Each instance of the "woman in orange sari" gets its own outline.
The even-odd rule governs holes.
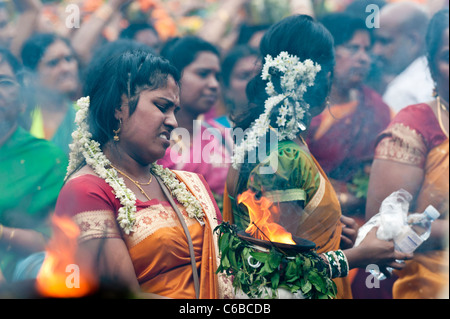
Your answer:
[[[377,144],[374,163],[371,171],[366,214],[367,219],[376,214],[383,199],[401,187],[413,194],[414,200],[410,208],[411,212],[423,212],[428,205],[432,205],[441,213],[441,217],[433,223],[430,238],[419,247],[414,257],[403,270],[396,273],[399,277],[393,285],[393,297],[397,299],[404,298],[433,298],[448,297],[448,278],[449,273],[448,262],[448,236],[449,226],[448,222],[449,204],[449,141],[448,137],[449,125],[448,105],[449,97],[449,25],[448,9],[437,12],[430,23],[427,36],[428,58],[431,72],[435,81],[437,97],[434,101],[410,106],[398,113],[389,126],[380,136]]]
[[[250,218],[246,205],[238,202],[240,195],[248,190],[252,191],[257,198],[267,197],[280,212],[276,222],[292,234],[314,242],[317,252],[327,256],[339,253],[346,261],[348,268],[363,267],[369,263],[387,264],[391,263],[396,267],[403,267],[392,259],[395,253],[391,242],[380,241],[373,237],[361,246],[340,251],[341,235],[345,234],[341,220],[341,211],[337,196],[325,173],[311,154],[303,138],[312,117],[320,113],[323,109],[329,91],[334,63],[333,41],[331,36],[325,28],[307,15],[295,15],[284,19],[270,28],[263,37],[260,48],[265,60],[261,73],[255,76],[248,84],[247,92],[250,103],[247,116],[231,117],[236,126],[247,132],[242,141],[236,145],[231,168],[227,180],[227,190],[224,202],[224,220],[236,224],[239,229],[244,230],[249,226]],[[335,280],[337,290],[337,298],[352,298],[347,272],[339,271],[337,276],[332,272],[328,275]],[[276,139],[276,144],[271,144],[273,135]],[[329,259],[330,265],[336,262]],[[404,259],[406,255],[397,255]],[[266,148],[259,148],[265,144]]]
[[[74,133],[67,180],[59,196],[55,214],[59,216],[69,216],[80,228],[78,256],[82,272],[92,273],[99,283],[118,284],[126,290],[139,296],[175,298],[217,298],[226,296],[228,286],[217,277],[217,239],[213,231],[222,218],[206,182],[199,174],[168,170],[154,162],[163,157],[169,145],[170,132],[178,126],[174,115],[179,108],[179,73],[168,61],[144,51],[129,50],[92,68],[85,90],[86,97],[79,100],[77,118],[78,128]]]

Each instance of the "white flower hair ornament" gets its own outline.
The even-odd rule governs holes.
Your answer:
[[[119,199],[122,206],[119,210],[117,218],[118,223],[127,235],[134,231],[136,207],[136,196],[125,184],[123,179],[118,176],[117,170],[113,168],[110,161],[103,153],[98,142],[92,139],[92,135],[87,122],[87,118],[90,102],[89,97],[82,97],[77,102],[78,109],[75,120],[78,126],[76,130],[72,133],[73,142],[70,147],[69,163],[66,178],[79,167],[82,162],[86,160],[86,164],[92,167],[95,172],[113,188],[115,196]],[[164,168],[160,165],[153,163],[151,168],[152,173],[160,177],[168,188],[173,196],[185,207],[189,217],[197,219],[200,224],[204,224],[203,220],[204,214],[201,204],[187,188],[185,184],[179,181],[174,173],[168,169]]]
[[[238,169],[240,164],[244,163],[245,154],[255,149],[259,143],[259,139],[267,133],[271,127],[270,123],[271,117],[276,110],[278,114],[275,127],[278,132],[278,140],[294,139],[300,131],[304,131],[306,128],[304,121],[305,114],[309,111],[309,105],[304,101],[303,97],[309,86],[313,86],[317,73],[321,71],[321,66],[309,59],[301,62],[298,57],[293,55],[289,55],[286,51],[283,51],[275,58],[269,55],[266,56],[261,75],[262,79],[267,81],[265,90],[269,97],[265,101],[265,111],[253,123],[247,131],[243,140],[239,145],[235,146],[232,162],[233,168]]]

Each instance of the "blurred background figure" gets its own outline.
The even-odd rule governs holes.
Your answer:
[[[0,179],[4,182],[0,183],[0,274],[3,273],[4,280],[9,283],[13,280],[18,263],[32,253],[44,250],[46,241],[50,234],[49,216],[52,212],[66,172],[67,157],[61,150],[47,141],[33,137],[28,132],[18,125],[18,118],[24,107],[21,93],[24,89],[22,67],[8,50],[0,48]]]
[[[158,54],[162,45],[162,41],[157,31],[153,26],[148,23],[133,23],[126,28],[121,31],[119,38],[124,39],[130,39],[147,45],[151,48]]]
[[[386,87],[383,94],[383,99],[391,108],[395,113],[406,106],[418,103],[432,99],[433,85],[425,55],[426,48],[425,39],[425,35],[429,19],[429,14],[423,5],[418,4],[407,1],[389,4],[383,7],[380,12],[380,28],[375,28],[376,41],[373,48],[373,52],[378,64],[382,71],[384,76],[384,83]]]
[[[16,0],[10,1],[4,0],[0,0],[0,46],[9,49],[13,55],[17,57],[20,56],[20,52],[23,44],[32,34],[36,30],[36,26],[41,15],[42,5],[40,0]]]
[[[259,51],[247,45],[240,45],[235,47],[227,54],[222,63],[222,73],[223,97],[226,110],[226,114],[216,120],[221,124],[227,127],[233,127],[231,118],[247,111],[248,101],[246,93],[246,89],[248,82],[258,73],[260,66]]]
[[[307,141],[310,150],[330,179],[338,195],[343,213],[364,220],[365,201],[370,168],[374,152],[374,143],[377,136],[390,122],[390,109],[382,100],[381,95],[363,84],[369,72],[371,64],[370,54],[372,39],[370,31],[363,20],[345,13],[334,13],[323,17],[321,21],[333,36],[336,55],[336,64],[334,70],[334,78],[329,100],[329,106],[319,115],[312,119]]]
[[[205,115],[213,109],[221,97],[221,87],[220,80],[221,76],[220,53],[214,45],[196,36],[186,36],[169,40],[161,51],[161,55],[169,60],[179,71],[182,75],[181,79],[180,110],[177,114],[178,128],[183,128],[188,135],[180,137],[176,134],[172,134],[173,141],[171,147],[167,149],[165,157],[157,162],[168,168],[198,173],[203,175],[219,205],[221,207],[226,178],[230,162],[232,142],[222,126],[213,119],[205,118]]]
[[[69,152],[69,145],[72,140],[71,134],[75,128],[75,110],[73,106],[73,101],[79,93],[79,73],[78,64],[75,53],[68,39],[51,33],[39,33],[34,35],[25,42],[22,52],[22,60],[25,66],[32,72],[33,78],[35,104],[33,109],[28,112],[30,124],[30,132],[36,137],[50,140],[58,146],[68,154]]]

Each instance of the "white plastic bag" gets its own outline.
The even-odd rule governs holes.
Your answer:
[[[377,236],[378,238],[384,240],[391,240],[401,233],[404,227],[407,227],[407,217],[410,203],[412,199],[412,195],[404,189],[401,189],[393,193],[383,200],[378,213],[372,217],[369,221],[359,228],[358,235],[354,247],[358,246],[372,228],[378,225]]]

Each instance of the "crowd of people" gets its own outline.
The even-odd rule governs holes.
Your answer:
[[[313,242],[337,289],[336,298],[422,299],[448,298],[449,128],[449,0],[370,1],[379,11],[366,11],[368,1],[311,1],[307,0],[265,1],[239,0],[202,2],[106,0],[64,1],[17,0],[0,2],[0,201],[0,297],[20,281],[36,279],[45,260],[47,245],[53,234],[52,217],[69,217],[79,228],[77,259],[81,267],[100,281],[112,281],[132,295],[148,298],[204,299],[233,298],[235,292],[227,275],[216,272],[220,259],[216,226],[227,222],[244,231],[252,221],[247,208],[238,198],[250,190],[258,199],[267,197],[280,212],[278,223],[291,234]],[[379,212],[382,200],[401,188],[413,195],[410,212],[421,212],[431,204],[441,213],[433,225],[430,237],[414,254],[398,252],[391,241],[379,240],[374,229],[359,246],[354,246],[359,227]],[[376,264],[390,276],[376,289],[366,286],[366,265]],[[64,10],[74,4],[78,11]],[[392,274],[386,271],[387,266],[395,269]]]

